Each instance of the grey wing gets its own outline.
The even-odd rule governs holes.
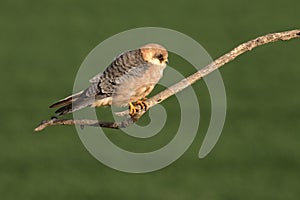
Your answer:
[[[135,101],[144,97],[144,92],[140,93],[136,91],[140,91],[139,88],[143,88],[146,85],[148,85],[149,79],[145,77],[145,74],[148,74],[146,70],[149,70],[149,64],[145,63],[147,64],[142,64],[133,68],[129,70],[122,76],[115,79],[115,82],[117,86],[113,94],[112,99],[113,100],[112,104],[122,106],[127,105],[128,101],[129,102]],[[135,99],[137,100],[132,100]]]
[[[149,65],[148,63],[144,63],[142,64],[141,64],[132,68],[125,72],[122,76],[116,77],[114,81],[117,85],[124,84],[126,82],[131,81],[135,81],[133,80],[140,77],[149,69]]]
[[[117,57],[106,69],[101,75],[96,76],[91,80],[98,80],[98,93],[96,94],[105,94],[109,96],[111,96],[116,90],[116,89],[122,82],[130,77],[138,76],[141,72],[146,70],[149,65],[148,64],[143,58],[141,54],[140,50],[133,50],[124,53]]]
[[[109,98],[110,105],[123,106],[127,104],[132,96],[134,96],[138,85],[143,84],[142,81],[138,81],[142,75],[147,71],[149,67],[149,63],[142,63],[137,65],[128,67],[119,66],[117,67],[114,65],[110,66],[107,71],[109,73],[104,73],[96,88],[92,86],[88,90],[96,93],[95,98],[96,100],[95,105],[103,105],[104,100],[108,99],[103,97],[112,97]]]
[[[105,98],[106,97],[111,97],[116,91],[119,86],[130,79],[134,80],[134,78],[139,76],[145,72],[149,68],[149,64],[143,58],[141,54],[140,50],[133,50],[124,53],[119,56],[105,69],[103,73],[100,73],[90,79],[90,83],[91,83],[90,87],[86,89],[83,93],[84,96],[89,98],[90,97],[95,98],[96,100]]]
[[[115,59],[106,69],[103,73],[99,73],[90,80],[91,85],[88,88],[81,92],[76,96],[76,100],[70,97],[68,103],[64,103],[62,107],[55,112],[60,115],[69,113],[80,109],[86,107],[90,106],[100,100],[104,100],[113,95],[120,84],[121,84],[130,77],[134,77],[141,73],[147,68],[148,64],[144,61],[140,50],[134,50],[126,52]],[[59,102],[53,105],[57,106]],[[65,102],[65,100],[62,101]]]
[[[103,74],[104,73],[100,73],[96,75],[89,80],[90,83],[98,83],[100,81]]]

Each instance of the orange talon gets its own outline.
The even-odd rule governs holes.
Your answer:
[[[132,118],[134,116],[137,111],[136,107],[130,102],[128,103],[129,105],[129,114]]]
[[[129,114],[132,118],[139,110],[143,110],[147,111],[149,106],[148,105],[145,101],[148,99],[144,98],[142,99],[137,101],[133,103],[130,102],[128,103],[129,107]],[[140,106],[141,109],[138,109],[140,108],[136,106]]]
[[[140,105],[142,110],[148,110],[148,104],[144,101],[147,99],[141,99],[143,100],[139,100],[134,104],[136,105]]]

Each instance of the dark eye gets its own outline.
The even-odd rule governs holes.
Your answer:
[[[156,57],[158,60],[162,62],[164,59],[163,55],[162,54],[158,54]]]

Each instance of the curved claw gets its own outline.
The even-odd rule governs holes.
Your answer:
[[[142,100],[138,100],[135,104],[136,105],[140,105],[142,110],[148,110],[148,105],[143,98]]]
[[[137,108],[130,102],[128,103],[129,107],[129,114],[131,117],[134,116],[137,111]]]
[[[141,110],[148,110],[148,106],[149,107],[147,103],[145,101],[148,99],[141,99],[134,103],[129,102],[128,104],[129,106],[129,114],[132,118],[136,113],[137,112],[140,110],[141,107]],[[140,106],[140,108],[138,107],[136,106]]]

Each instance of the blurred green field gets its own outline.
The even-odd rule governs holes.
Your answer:
[[[98,43],[115,34],[132,28],[150,26],[170,28],[185,33],[203,45],[213,58],[220,56],[242,42],[266,33],[300,28],[299,17],[300,0],[272,1],[255,0],[248,2],[235,0],[221,1],[140,1],[93,1],[67,0],[37,1],[31,0],[17,1],[2,0],[0,8],[0,88],[1,92],[0,161],[0,199],[132,199],[205,199],[209,200],[246,199],[298,199],[300,195],[300,133],[299,113],[300,107],[299,80],[300,76],[300,39],[284,42],[279,42],[261,47],[241,56],[221,69],[227,94],[228,108],[225,126],[221,137],[213,151],[204,159],[198,159],[197,155],[208,126],[210,115],[210,105],[208,92],[204,82],[195,83],[194,89],[198,91],[201,109],[201,119],[200,128],[196,138],[192,145],[182,157],[171,165],[156,172],[144,174],[127,174],[108,168],[93,158],[87,151],[79,139],[74,127],[51,127],[40,133],[33,133],[33,129],[41,120],[53,115],[53,110],[46,108],[54,101],[71,93],[76,72],[84,58]],[[127,143],[128,139],[116,134],[116,130],[106,130],[109,137],[132,150],[135,144],[141,152],[146,143],[136,139]],[[158,141],[151,141],[147,149],[161,146],[172,138],[173,128],[169,129],[158,136]],[[172,98],[162,103],[172,112],[172,105],[176,105],[176,99]],[[182,66],[185,62],[174,59],[172,65]]]

